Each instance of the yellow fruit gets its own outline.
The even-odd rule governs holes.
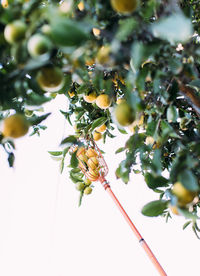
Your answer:
[[[88,158],[92,157],[96,157],[98,155],[96,151],[94,149],[90,148],[86,151],[86,155]]]
[[[32,36],[31,36],[29,40],[28,39],[27,47],[29,54],[33,57],[37,57],[49,52],[49,49],[50,51],[52,45],[49,39],[45,36],[41,34],[36,34]]]
[[[15,43],[20,41],[21,40],[25,37],[26,28],[26,24],[23,22],[19,20],[16,20],[11,23],[7,24],[4,30],[4,34],[5,40],[11,44],[15,44]]]
[[[1,4],[3,8],[7,8],[9,4],[8,1],[9,0],[1,0]]]
[[[91,185],[92,182],[87,178],[84,180],[85,185],[87,186]]]
[[[90,168],[89,167],[89,172],[87,176],[89,179],[89,180],[94,181],[96,181],[99,177],[99,172],[97,170],[93,170]]]
[[[128,125],[132,124],[135,119],[135,113],[134,111],[131,107],[127,102],[122,102],[122,103],[116,106],[114,112],[115,117],[118,123],[122,126],[130,126]]]
[[[24,115],[20,114],[14,114],[7,118],[3,121],[3,130],[2,132],[4,137],[18,138],[23,136],[27,133],[29,128],[29,124]]]
[[[96,104],[99,108],[104,109],[106,109],[110,107],[112,101],[111,101],[110,97],[106,94],[103,94],[99,95],[96,99]]]
[[[96,28],[94,28],[92,29],[94,36],[98,37],[100,34],[100,29]]]
[[[85,187],[85,186],[83,182],[77,182],[76,185],[76,189],[79,191],[83,191]]]
[[[71,98],[75,96],[75,92],[73,91],[68,91],[68,94],[70,97]]]
[[[100,140],[102,138],[102,134],[98,132],[95,131],[93,134],[93,139],[96,141]]]
[[[77,151],[76,155],[78,159],[85,162],[86,164],[88,160],[88,157],[86,155],[86,151],[84,147],[80,147]]]
[[[101,125],[101,126],[96,128],[96,131],[99,132],[104,132],[106,130],[107,126],[105,124]]]
[[[88,94],[89,95],[84,95],[83,97],[84,99],[87,103],[91,103],[95,102],[95,101],[97,97],[96,92],[94,91]]]
[[[84,4],[83,1],[79,1],[81,2],[78,4],[78,9],[81,11],[83,11],[85,7],[84,8]]]
[[[38,83],[41,88],[42,89],[47,92],[56,92],[60,90],[63,87],[64,83],[64,77],[63,73],[61,69],[57,67],[43,67],[37,74],[36,79]]]
[[[87,195],[91,194],[92,192],[92,188],[90,187],[86,187],[84,190],[84,194]]]
[[[178,202],[178,203],[180,206],[184,206],[188,204],[189,203],[191,203],[196,195],[196,192],[193,192],[188,190],[183,186],[181,182],[177,182],[173,185],[172,192],[177,198]]]
[[[116,102],[116,104],[120,104],[125,102],[126,100],[123,98],[118,98]]]
[[[117,12],[124,14],[131,13],[136,10],[136,9],[138,5],[138,1],[136,0],[112,0],[110,1],[113,9]]]
[[[99,163],[98,159],[96,157],[93,157],[89,158],[89,159],[87,163],[88,167],[94,170],[95,169],[98,167]]]
[[[155,141],[153,137],[149,136],[147,136],[145,142],[147,145],[153,145]]]
[[[110,46],[106,45],[108,46],[102,46],[99,50],[97,54],[96,59],[97,63],[102,64],[102,65],[108,63],[110,60]]]

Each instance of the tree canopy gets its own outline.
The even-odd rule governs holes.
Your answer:
[[[49,101],[53,101],[58,94],[64,94],[69,100],[69,110],[61,112],[69,124],[74,125],[74,135],[67,136],[61,143],[61,150],[49,153],[61,160],[61,172],[64,168],[66,155],[71,154],[70,168],[70,177],[80,192],[80,203],[83,196],[92,192],[92,186],[84,179],[77,150],[81,148],[80,137],[91,138],[97,141],[102,139],[105,144],[107,137],[115,139],[113,133],[114,129],[127,136],[127,142],[115,154],[124,151],[125,157],[116,170],[116,177],[122,179],[127,185],[131,174],[142,173],[148,188],[158,193],[158,200],[146,204],[142,210],[143,214],[149,216],[164,216],[167,220],[173,213],[185,216],[186,221],[184,228],[190,224],[197,235],[200,230],[197,225],[199,205],[200,179],[200,18],[200,1],[148,0],[113,0],[109,1],[95,0],[74,1],[70,0],[60,1],[52,0],[2,0],[0,8],[0,118],[2,125],[0,141],[8,156],[9,165],[13,167],[14,161],[15,139],[27,133],[28,128],[32,129],[31,135],[39,135],[45,128],[45,119],[50,115],[43,113],[42,106]],[[76,149],[72,153],[71,146]]]

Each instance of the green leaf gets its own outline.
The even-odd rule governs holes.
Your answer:
[[[148,136],[152,136],[153,137],[156,130],[157,124],[159,122],[155,121],[150,121],[152,122],[148,123],[146,131],[146,135]]]
[[[79,46],[84,42],[90,37],[88,35],[89,31],[84,30],[83,24],[79,23],[76,21],[71,20],[66,17],[58,17],[54,16],[56,17],[50,19],[51,31],[51,37],[53,41],[57,44],[61,46]]]
[[[96,128],[102,125],[103,124],[107,121],[107,118],[106,117],[102,117],[97,119],[92,123],[91,130],[92,131]]]
[[[38,93],[31,92],[31,93],[27,95],[26,101],[27,105],[36,106],[42,105],[43,104],[51,100],[51,98],[49,97],[45,97],[47,96],[36,94]]]
[[[115,151],[115,154],[123,152],[126,148],[124,147],[122,147],[118,149]]]
[[[41,116],[37,116],[35,115],[29,118],[28,120],[31,125],[35,125],[34,126],[39,124],[47,118],[51,113],[46,113],[48,114],[45,114]]]
[[[61,175],[64,169],[64,162],[65,158],[63,157],[60,164],[60,171]]]
[[[77,168],[78,166],[78,160],[76,156],[76,152],[74,152],[71,157],[70,164],[71,167],[73,168]]]
[[[154,154],[153,158],[152,163],[154,167],[155,172],[160,173],[162,169],[161,156],[161,151],[160,149],[156,149],[154,153]]]
[[[188,227],[190,223],[191,224],[192,221],[190,221],[186,222],[183,226],[183,230],[187,229],[185,228]]]
[[[68,144],[70,145],[77,144],[77,138],[75,136],[71,135],[72,136],[69,136],[63,140],[62,139],[61,145]]]
[[[63,152],[61,151],[49,151],[47,152],[53,156],[59,156],[63,154]]]
[[[117,39],[121,41],[126,41],[128,37],[133,31],[137,26],[138,25],[137,21],[133,18],[126,18],[128,19],[119,20],[119,26],[116,36]]]
[[[199,189],[199,187],[197,179],[195,175],[189,170],[185,170],[181,172],[178,176],[178,181],[180,181],[185,188],[191,191],[198,191]]]
[[[150,202],[143,207],[142,209],[142,213],[143,215],[152,217],[161,215],[167,208],[168,202],[166,201],[160,200],[157,200]]]
[[[150,173],[146,173],[145,176],[145,180],[149,188],[154,189],[161,187],[167,187],[168,185],[168,180],[162,176],[158,175],[154,176],[154,175]]]
[[[162,39],[167,40],[172,44],[175,44],[179,42],[185,42],[189,39],[190,39],[193,33],[193,29],[191,20],[183,15],[180,11],[171,15],[153,24],[152,29],[154,36]]]

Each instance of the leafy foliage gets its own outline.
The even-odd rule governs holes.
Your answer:
[[[136,10],[129,14],[120,14],[113,10],[109,2],[100,0],[70,1],[8,0],[8,7],[0,6],[0,121],[4,119],[14,112],[24,114],[29,122],[34,134],[40,134],[40,130],[45,130],[45,126],[39,124],[50,115],[44,114],[41,108],[46,102],[53,101],[57,94],[62,94],[69,100],[68,112],[60,110],[70,125],[74,125],[75,134],[61,140],[61,146],[65,148],[56,152],[49,152],[53,158],[60,161],[60,171],[64,171],[67,153],[71,154],[69,164],[71,168],[70,177],[74,183],[83,182],[83,174],[80,170],[76,152],[70,152],[70,147],[81,146],[79,137],[92,137],[95,130],[104,123],[107,127],[102,136],[104,143],[107,137],[115,138],[112,131],[116,128],[122,133],[128,136],[127,141],[116,153],[123,151],[126,155],[116,170],[116,177],[128,183],[132,173],[141,173],[146,181],[147,187],[160,194],[160,199],[146,205],[141,213],[150,216],[162,215],[170,218],[169,204],[177,205],[179,213],[192,220],[192,226],[196,234],[199,230],[196,222],[199,205],[200,171],[200,83],[199,16],[200,6],[199,1],[154,1],[140,1]],[[115,118],[114,111],[119,99],[125,100],[136,117],[135,121],[124,129]],[[35,57],[30,56],[27,46],[29,39],[36,33],[44,35],[52,44],[48,51]],[[26,23],[26,30],[24,36],[12,43],[6,40],[5,27],[17,20]],[[179,206],[178,199],[173,193],[174,182],[180,182],[187,191],[198,193],[193,201],[183,206]],[[98,96],[105,93],[111,100],[111,107],[101,109],[95,102],[89,103],[83,98],[92,92]],[[14,162],[14,141],[2,134],[0,138],[1,144],[7,153],[10,167]],[[39,80],[39,73],[43,74],[45,68],[61,68],[60,81],[53,76]],[[82,189],[80,195],[80,204],[84,193]],[[32,45],[36,47],[44,46]]]

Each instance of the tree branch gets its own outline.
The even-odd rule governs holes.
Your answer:
[[[199,117],[200,113],[200,97],[195,93],[194,89],[193,89],[190,87],[182,83],[181,81],[177,80],[176,80],[179,86],[180,92],[183,95],[189,100],[192,106],[195,110]]]

